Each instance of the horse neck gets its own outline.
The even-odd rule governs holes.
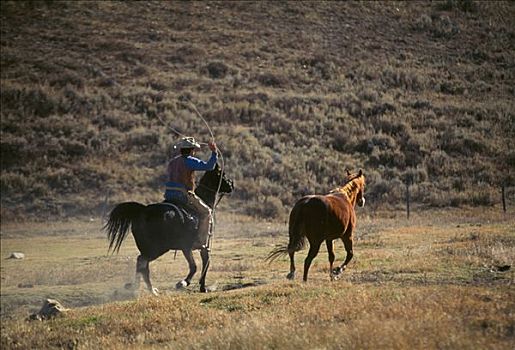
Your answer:
[[[212,209],[215,202],[215,192],[211,192],[207,187],[199,186],[195,189],[195,194],[206,204]]]
[[[335,190],[335,192],[341,193],[342,194],[348,199],[350,203],[354,206],[356,205],[358,190],[358,185],[354,182],[356,181],[350,181],[350,182],[346,184],[342,187]]]
[[[204,202],[205,203],[212,209],[215,203],[216,197],[216,188],[212,188],[206,184],[205,178],[208,173],[206,172],[202,178],[200,179],[199,184],[196,189],[195,192]]]

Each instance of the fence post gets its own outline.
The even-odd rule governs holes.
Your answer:
[[[409,190],[410,183],[409,178],[406,182],[406,204],[407,218],[409,221],[410,213],[410,188]]]
[[[502,202],[503,208],[503,212],[506,213],[506,209],[505,192],[505,186],[503,183],[501,188],[502,198]]]

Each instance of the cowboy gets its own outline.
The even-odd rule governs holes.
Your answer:
[[[199,143],[192,137],[185,137],[174,147],[180,149],[180,154],[169,161],[167,168],[167,175],[166,190],[164,196],[166,201],[190,206],[196,210],[199,216],[199,236],[202,237],[204,233],[210,234],[211,210],[194,192],[195,186],[195,180],[194,171],[209,171],[215,168],[217,161],[217,149],[216,145],[212,140],[208,144],[209,148],[212,152],[211,156],[208,161],[203,161],[193,156],[201,148]]]

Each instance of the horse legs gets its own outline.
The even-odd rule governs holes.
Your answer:
[[[207,292],[207,290],[205,286],[205,281],[207,273],[210,263],[209,251],[208,248],[201,248],[200,253],[202,261],[202,271],[201,276],[199,280],[200,286],[200,292]]]
[[[289,252],[290,262],[290,271],[287,276],[287,279],[292,280],[294,279],[295,275],[295,268],[294,257],[295,251],[291,251]]]
[[[197,269],[197,267],[194,259],[192,250],[190,249],[183,249],[182,252],[188,263],[189,267],[189,272],[186,278],[182,280],[176,284],[176,289],[181,289],[190,285],[192,277],[196,273]]]
[[[344,244],[347,255],[345,260],[340,267],[339,267],[334,270],[334,274],[337,275],[344,271],[349,263],[353,257],[353,242],[352,237],[350,234],[346,234],[342,239],[342,240]]]
[[[148,289],[153,295],[157,296],[159,291],[155,288],[153,288],[150,279],[149,262],[146,258],[141,255],[139,255],[137,259],[136,270],[136,286],[139,286],[140,279],[141,275],[146,284]]]
[[[317,241],[319,242],[310,242],[310,248],[307,256],[304,263],[304,268],[303,281],[306,282],[307,280],[308,272],[312,261],[317,254],[318,254],[322,241]]]
[[[347,255],[346,254],[346,258],[343,264],[342,265],[342,270],[345,270],[347,265],[351,260],[353,257],[353,243],[352,236],[350,235],[346,236],[344,236],[343,241]]]
[[[326,240],[326,244],[328,253],[329,265],[329,272],[331,280],[335,280],[336,278],[335,274],[333,272],[333,265],[335,260],[335,256],[333,242],[331,239],[327,239],[329,240]]]

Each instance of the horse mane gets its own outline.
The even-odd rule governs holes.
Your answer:
[[[350,200],[352,196],[355,191],[358,187],[358,186],[355,180],[356,180],[362,176],[363,175],[356,175],[345,183],[342,187],[338,187],[330,191],[330,194],[336,193],[340,193],[344,195]]]

